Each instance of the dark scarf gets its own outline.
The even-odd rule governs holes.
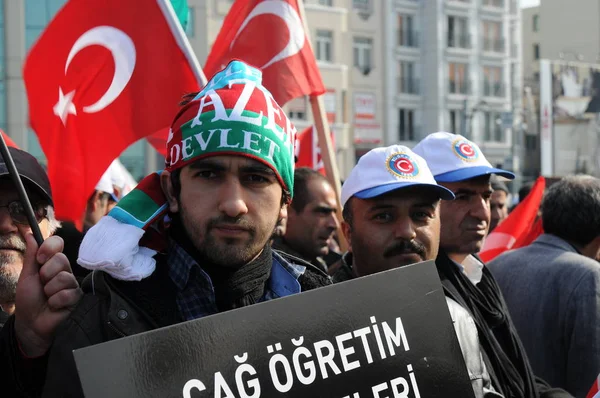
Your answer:
[[[270,245],[267,243],[260,254],[252,261],[239,267],[225,267],[211,263],[206,257],[197,250],[188,237],[178,217],[174,217],[170,229],[171,237],[193,257],[199,265],[210,277],[215,293],[215,298],[218,310],[223,311],[246,306],[257,303],[263,297],[266,284],[270,277],[272,265],[272,251]]]
[[[446,295],[461,304],[472,316],[476,324],[483,356],[495,388],[506,397],[523,398],[537,398],[538,394],[534,376],[523,347],[510,318],[506,304],[495,280],[487,268],[483,267],[483,275],[481,281],[476,287],[461,270],[458,265],[447,256],[441,249],[435,263]]]

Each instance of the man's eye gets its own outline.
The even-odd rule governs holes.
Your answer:
[[[455,194],[455,200],[468,200],[469,198],[469,196],[464,194]]]
[[[385,213],[378,213],[373,216],[373,219],[377,221],[384,222],[388,222],[392,220],[392,214],[388,212],[383,212]]]
[[[213,171],[205,170],[207,171],[199,171],[194,175],[201,178],[208,179],[214,178],[216,177],[216,173]]]
[[[430,218],[432,218],[432,216],[430,213],[423,211],[417,211],[413,213],[413,215],[414,219],[421,220],[426,220]]]
[[[253,183],[265,183],[270,181],[268,178],[262,175],[256,174],[251,174],[246,176],[246,180]]]

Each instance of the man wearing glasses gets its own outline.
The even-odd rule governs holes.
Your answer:
[[[0,381],[11,392],[13,386],[20,385],[20,391],[27,391],[27,386],[35,377],[44,377],[47,359],[45,355],[53,340],[55,330],[69,314],[81,297],[81,292],[67,259],[62,252],[64,245],[62,238],[51,236],[60,224],[54,217],[52,197],[48,177],[36,159],[26,152],[13,148],[9,149],[31,202],[44,242],[39,248],[34,238],[16,189],[10,177],[4,160],[0,157],[0,306],[4,314],[9,316],[0,331]]]

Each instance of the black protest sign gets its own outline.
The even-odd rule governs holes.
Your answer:
[[[433,262],[426,262],[267,302],[74,351],[80,378],[86,397],[214,397],[227,398],[298,397],[367,398],[472,397],[473,393],[436,270]]]

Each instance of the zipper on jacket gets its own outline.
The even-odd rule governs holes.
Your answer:
[[[109,320],[108,322],[108,326],[116,333],[121,337],[126,337],[126,335],[115,327]]]

